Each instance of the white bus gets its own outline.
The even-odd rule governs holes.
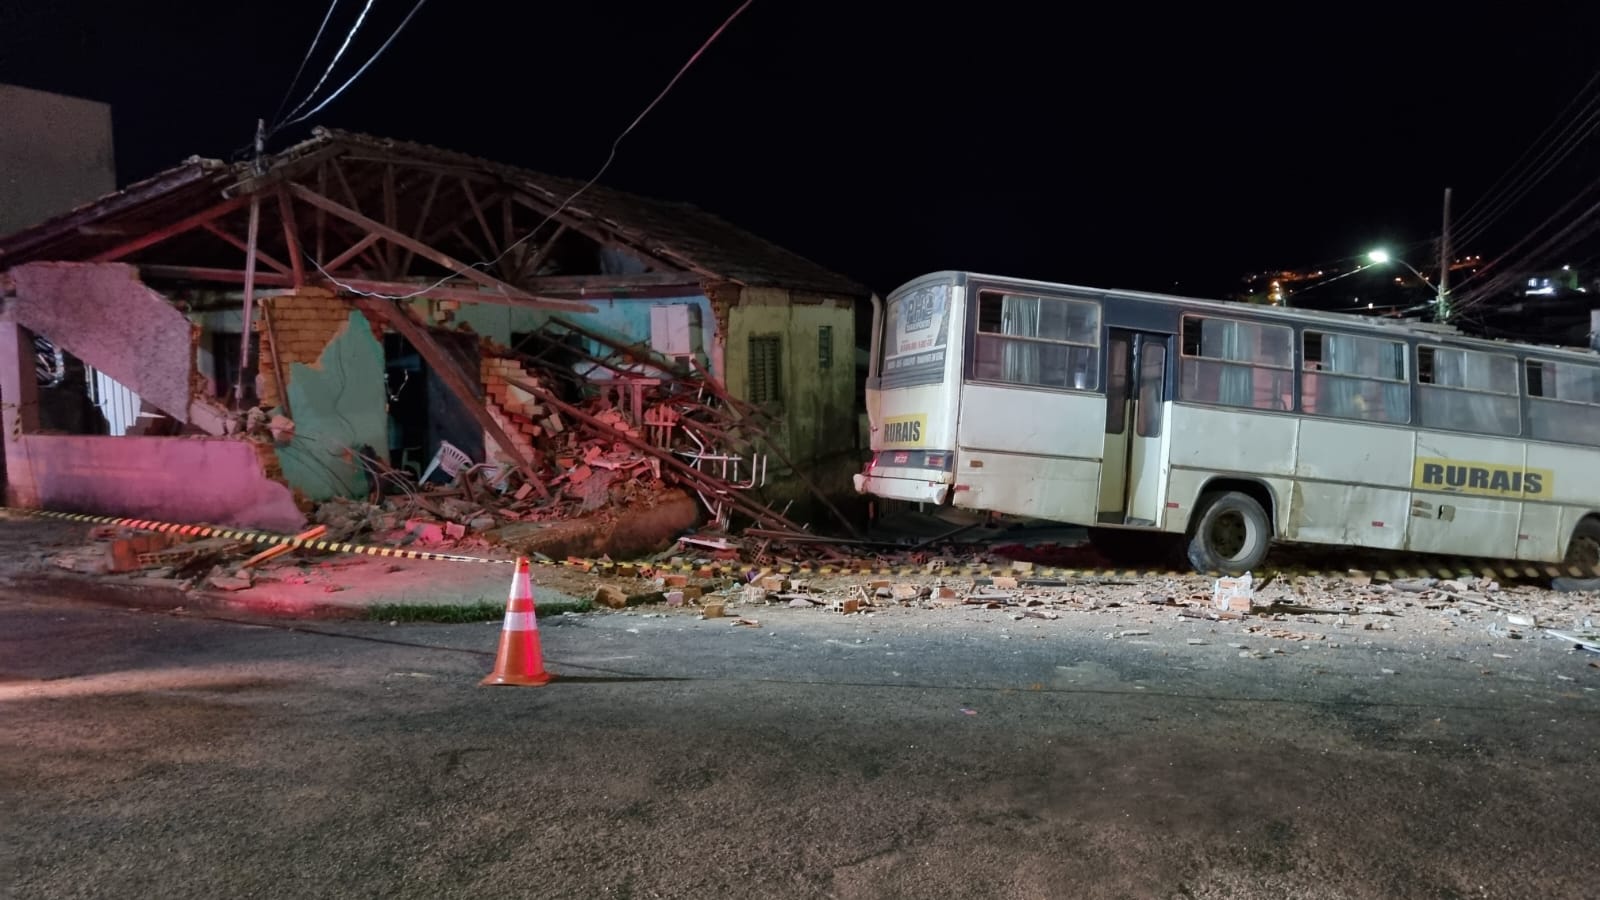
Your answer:
[[[866,495],[1083,525],[1097,548],[1121,564],[1181,548],[1196,571],[1238,573],[1260,566],[1274,540],[1594,567],[1600,560],[1600,358],[1593,353],[1466,338],[1451,329],[1363,317],[1054,284],[962,272],[939,272],[896,289],[875,313],[867,398],[873,456],[855,486]]]

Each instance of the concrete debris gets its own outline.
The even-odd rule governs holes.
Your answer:
[[[1213,604],[1216,609],[1230,612],[1247,613],[1252,609],[1254,594],[1252,574],[1248,573],[1236,578],[1220,578],[1215,581],[1213,593]]]
[[[214,589],[229,592],[239,591],[249,589],[253,583],[249,577],[230,576],[218,574],[209,577],[207,581],[208,586]]]

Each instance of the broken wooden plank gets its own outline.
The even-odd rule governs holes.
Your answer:
[[[285,543],[268,549],[257,554],[241,564],[238,569],[249,569],[282,555],[286,554],[297,548],[293,543]],[[297,541],[305,541],[319,539],[329,531],[326,525],[319,525],[297,535],[293,538]]]

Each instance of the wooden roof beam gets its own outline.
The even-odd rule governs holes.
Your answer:
[[[529,305],[536,304],[555,309],[566,308],[570,311],[594,311],[585,304],[538,297],[461,262],[396,230],[363,215],[298,184],[290,184],[289,189],[299,200],[359,227],[459,275],[497,292],[509,300],[518,300]]]
[[[242,195],[224,201],[206,209],[95,255],[87,261],[94,262],[108,262],[117,260],[213,221],[248,205],[250,201],[250,195]]]

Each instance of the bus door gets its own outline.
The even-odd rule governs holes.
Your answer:
[[[1106,420],[1098,521],[1107,524],[1155,526],[1163,504],[1161,434],[1170,335],[1111,328],[1107,345],[1107,391]]]

